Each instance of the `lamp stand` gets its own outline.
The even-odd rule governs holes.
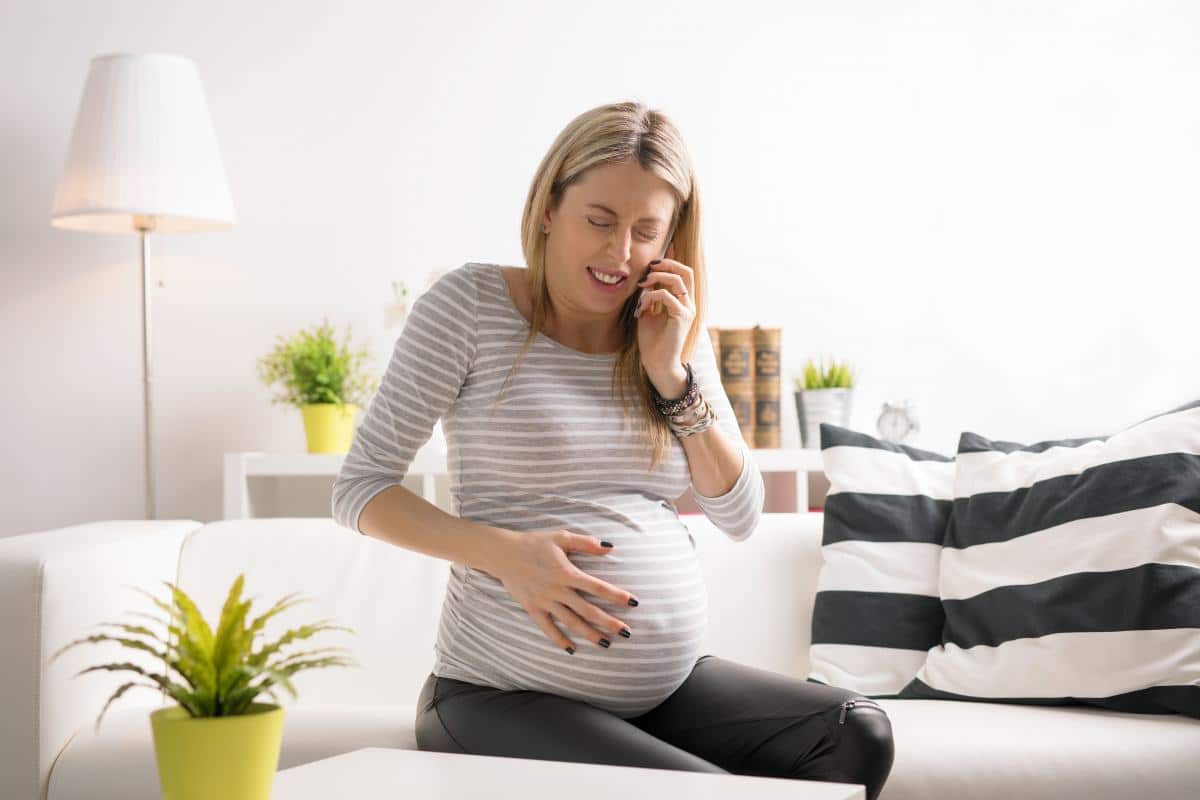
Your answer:
[[[151,284],[150,246],[148,234],[154,230],[154,217],[137,217],[136,226],[139,233],[142,274],[142,340],[143,362],[144,422],[145,504],[147,520],[156,519],[152,433],[152,390],[153,376],[151,358],[150,322]]]

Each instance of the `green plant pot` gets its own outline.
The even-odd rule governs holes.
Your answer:
[[[333,403],[305,404],[301,409],[309,453],[348,453],[353,440],[357,405],[350,403],[339,406]]]
[[[163,800],[269,800],[278,763],[283,731],[284,709],[276,704],[251,703],[247,714],[219,717],[191,717],[183,707],[176,705],[156,710],[149,714]]]

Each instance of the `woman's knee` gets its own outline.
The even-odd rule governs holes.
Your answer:
[[[876,705],[859,705],[846,708],[844,718],[839,711],[840,726],[839,759],[848,781],[863,784],[866,788],[866,799],[871,800],[877,798],[891,770],[894,758],[894,742],[890,720],[884,710]]]
[[[444,752],[465,753],[465,749],[454,737],[445,725],[437,708],[437,678],[431,674],[423,686],[419,695],[414,722],[415,739],[419,750]]]

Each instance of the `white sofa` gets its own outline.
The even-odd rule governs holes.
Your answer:
[[[147,713],[166,702],[154,689],[133,690],[111,705],[97,735],[93,724],[112,690],[133,677],[125,672],[76,673],[85,666],[128,658],[129,651],[110,642],[76,647],[51,664],[48,655],[103,621],[129,621],[130,610],[156,610],[131,585],[164,597],[163,580],[177,582],[212,620],[236,574],[246,572],[246,590],[259,614],[286,593],[299,591],[313,600],[283,612],[270,632],[328,617],[358,633],[324,632],[306,641],[313,646],[346,645],[363,669],[327,668],[297,674],[298,701],[283,695],[286,714],[280,769],[364,747],[416,748],[412,724],[417,693],[432,664],[432,646],[449,563],[355,534],[324,518],[276,518],[199,523],[191,520],[100,522],[0,539],[0,639],[5,651],[0,697],[0,798],[63,800],[149,800],[160,797]],[[897,754],[882,800],[949,798],[1081,798],[1196,798],[1200,790],[1200,723],[1181,716],[1137,715],[1094,709],[933,700],[882,700],[892,722]],[[807,675],[811,612],[820,560],[822,514],[767,513],[750,539],[734,544],[701,515],[684,515],[704,563],[710,598],[708,652],[802,678]]]

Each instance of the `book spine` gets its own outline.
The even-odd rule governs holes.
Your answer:
[[[719,336],[719,365],[722,384],[731,405],[744,440],[752,446],[755,441],[755,423],[754,414],[755,398],[754,377],[755,337],[753,328],[721,328]]]
[[[781,447],[781,383],[780,368],[781,328],[756,326],[753,330],[754,340],[754,377],[753,381],[754,403],[754,437],[751,445],[756,449],[777,448]]]

